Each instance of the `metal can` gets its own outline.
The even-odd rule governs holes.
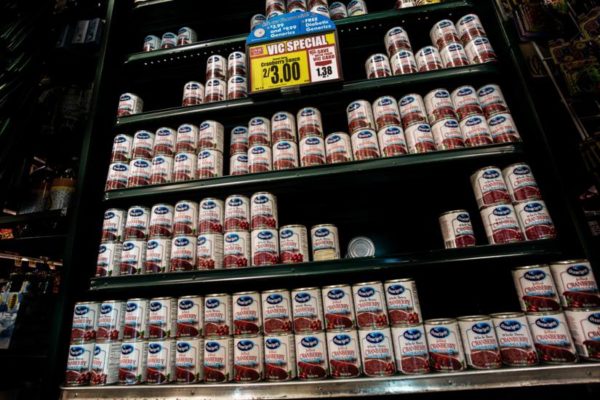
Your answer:
[[[375,253],[376,250],[375,245],[372,240],[367,237],[359,236],[355,237],[349,241],[347,248],[346,258],[351,258],[374,257]]]
[[[430,372],[428,349],[425,333],[423,326],[419,325],[409,325],[395,326],[391,328],[392,341],[394,348],[396,363],[396,369],[403,374],[421,374]]]
[[[436,148],[432,132],[430,125],[426,123],[420,123],[411,125],[405,128],[405,138],[407,143],[408,149],[411,154],[428,153],[436,150]]]
[[[512,272],[515,287],[518,295],[521,308],[524,312],[535,312],[556,311],[560,310],[560,302],[558,296],[556,287],[549,268],[547,265],[533,265],[515,268]]]
[[[564,307],[581,308],[591,308],[600,307],[600,294],[589,261],[584,259],[553,262],[549,266],[554,279],[561,302]]]
[[[87,385],[90,381],[90,374],[95,345],[92,343],[83,343],[81,344],[73,344],[69,346],[66,370],[65,375],[65,384],[68,386],[82,386]]]
[[[327,347],[331,378],[354,378],[359,377],[362,373],[362,362],[357,331],[352,329],[340,329],[327,331]]]
[[[120,349],[119,368],[119,377],[118,375],[119,384],[124,385],[136,385],[145,383],[146,381],[148,342],[144,341],[138,341],[136,342],[123,342]]]
[[[232,325],[232,299],[230,294],[218,293],[220,294],[209,294],[205,296],[204,305],[204,337],[229,335],[233,332]]]
[[[467,14],[459,19],[456,24],[458,35],[462,42],[467,42],[476,37],[483,36],[487,36],[487,35],[479,18],[476,14]]]
[[[519,367],[532,366],[538,364],[538,359],[525,314],[517,312],[510,312],[506,313],[498,313],[489,315],[493,321],[503,364],[512,367]]]
[[[119,367],[118,369],[121,350],[121,342],[109,342],[107,343],[96,343],[94,346],[94,351],[92,359],[90,375],[90,385],[94,386],[103,385],[110,385],[118,383]]]
[[[257,145],[262,145],[271,146],[271,125],[270,120],[264,117],[254,117],[249,121],[248,128],[248,139],[250,147]]]
[[[297,168],[299,167],[298,152],[298,148],[297,144],[293,141],[289,140],[281,140],[276,143],[272,146],[273,164],[273,170],[285,170]],[[310,137],[306,139],[320,139],[317,137]]]
[[[387,54],[391,57],[399,51],[402,50],[412,50],[412,49],[408,34],[404,29],[398,26],[399,27],[394,27],[387,31],[384,37],[384,42],[387,50]]]
[[[220,102],[226,100],[227,84],[225,80],[221,79],[211,79],[206,81],[205,85],[205,89],[204,102],[209,103],[216,102]]]
[[[383,157],[391,157],[409,153],[408,152],[406,141],[403,130],[400,125],[395,126],[391,125],[380,129],[377,135],[380,149]]]
[[[262,145],[256,145],[251,147],[250,148],[248,154],[248,169],[250,173],[256,173],[267,172],[272,170],[272,154],[271,147]]]
[[[204,310],[204,298],[201,296],[192,295],[180,297],[177,301],[176,332],[176,337],[193,337],[202,336],[202,327],[204,318],[203,314]]]
[[[495,369],[501,367],[501,356],[498,343],[492,322],[489,316],[485,315],[475,315],[473,316],[465,316],[457,318],[463,343],[467,365],[475,369]]]
[[[251,246],[250,233],[245,230],[227,232],[224,236],[224,258],[223,262],[224,268],[241,268],[251,266]]]
[[[277,143],[280,141],[297,141],[296,120],[293,114],[287,112],[281,111],[274,114],[271,119],[272,137],[272,142]]]
[[[317,136],[308,136],[310,137],[305,137],[300,140],[299,149],[300,147],[300,163],[302,167],[316,166],[325,164],[325,148],[324,141],[321,137]]]
[[[160,48],[160,43],[161,39],[157,36],[153,35],[148,35],[144,38],[143,51],[146,52],[157,50]]]
[[[427,93],[427,94],[424,98],[424,102],[427,112],[428,120],[432,125],[441,120],[451,118],[455,120],[456,116],[452,99],[450,93],[445,89],[435,89]]]
[[[223,233],[202,233],[197,238],[197,257],[196,268],[199,270],[223,269],[224,245]]]
[[[188,271],[196,269],[197,256],[196,254],[197,248],[197,236],[182,235],[180,236],[174,236],[172,240],[171,251],[170,270],[171,272],[180,271]]]
[[[233,338],[228,336],[209,338],[205,339],[204,348],[203,364],[204,380],[205,383],[222,383],[229,382],[233,377],[233,366],[234,362],[233,357]]]
[[[258,192],[253,194],[250,201],[251,229],[253,230],[261,228],[267,228],[278,229],[277,197],[272,194],[267,192]]]
[[[557,364],[574,363],[578,361],[577,352],[573,342],[565,316],[563,312],[550,312],[548,313],[531,313],[527,314],[527,318],[537,353],[539,358],[543,363],[552,364]]]
[[[121,117],[141,113],[143,110],[143,101],[140,97],[135,94],[131,93],[123,93],[119,98],[117,117]]]
[[[396,126],[401,124],[401,118],[397,102],[392,96],[384,96],[375,100],[372,107],[373,113],[377,128],[380,130],[388,126]]]
[[[290,294],[290,292],[284,289],[276,289],[261,292],[262,314],[264,329],[264,334],[269,334],[288,333],[292,332],[292,304]]]
[[[203,379],[204,373],[203,365],[204,349],[204,339],[200,338],[189,338],[185,339],[176,340],[175,373],[175,379],[177,383],[186,384],[200,383]]]
[[[227,232],[241,230],[249,230],[250,224],[250,201],[248,197],[241,195],[231,195],[225,200],[224,211],[224,230]]]
[[[349,129],[351,133],[364,129],[375,129],[376,127],[375,119],[373,113],[371,104],[365,100],[356,100],[349,104],[346,109]]]
[[[438,121],[431,126],[433,136],[438,150],[448,150],[464,148],[465,147],[464,140],[459,123],[456,119],[444,119]]]
[[[478,170],[470,176],[471,183],[476,199],[478,206],[480,209],[487,206],[497,204],[510,204],[511,200],[506,183],[503,178],[501,170],[494,166],[488,166]]]
[[[197,231],[198,211],[198,203],[188,200],[181,200],[175,206],[173,220],[173,234],[178,235],[196,235]]]
[[[368,13],[366,2],[363,0],[353,0],[348,3],[347,9],[349,17],[350,16],[355,16],[364,15]]]
[[[327,6],[328,1],[326,0],[307,0],[308,8],[308,9],[319,6]],[[293,1],[295,0],[291,0],[289,1]]]
[[[259,266],[274,265],[279,263],[279,251],[278,234],[277,229],[271,229],[262,228],[251,231],[252,265],[255,266]]]
[[[385,292],[386,304],[391,326],[403,325],[407,324],[412,325],[422,323],[422,319],[420,305],[416,285],[413,279],[406,278],[398,279],[385,281],[383,287]]]
[[[192,29],[188,27],[183,27],[178,30],[177,40],[177,44],[178,46],[191,44],[197,41],[197,36],[196,32]]]
[[[206,69],[206,73],[205,77],[207,81],[214,79],[225,80],[227,79],[227,61],[224,56],[218,55],[211,55],[207,60]]]
[[[329,370],[328,356],[326,342],[326,337],[324,332],[310,332],[310,333],[295,334],[296,362],[297,372],[299,380],[318,380],[327,378]]]
[[[248,174],[249,172],[248,157],[247,153],[238,153],[230,156],[230,165],[229,172],[231,176],[242,175]]]
[[[230,154],[242,153],[246,153],[248,150],[248,128],[244,126],[237,126],[232,129],[231,132],[230,150]]]
[[[424,321],[424,326],[426,334],[430,360],[430,366],[432,371],[441,372],[447,372],[460,371],[466,368],[463,348],[460,334],[456,319],[447,318],[449,319],[432,319]]]
[[[396,0],[395,4],[395,8],[397,9],[408,8],[417,6],[417,1],[415,0]]]
[[[428,122],[427,118],[425,105],[422,97],[418,94],[408,94],[401,98],[398,103],[404,129],[415,124],[426,123]]]
[[[148,347],[146,378],[146,383],[151,384],[167,384],[175,380],[175,359],[176,353],[174,340],[166,340],[160,341],[149,342]]]
[[[110,208],[105,211],[102,229],[102,242],[118,241],[122,240],[124,235],[124,231],[126,216],[126,211],[122,209]]]
[[[333,2],[329,7],[329,11],[330,17],[333,21],[343,19],[348,17],[348,14],[346,6],[342,3],[340,2]]]
[[[183,124],[178,127],[176,141],[175,152],[189,152],[193,153],[197,151],[198,141],[199,129],[196,125],[190,124]]]
[[[246,56],[244,52],[236,51],[230,53],[228,57],[228,61],[227,66],[228,76],[236,76],[234,75],[242,76],[246,76]]]
[[[463,209],[444,212],[439,218],[440,227],[444,241],[444,245],[446,249],[455,248],[470,247],[476,245],[476,240],[469,212]]]
[[[456,42],[459,42],[459,37],[458,33],[454,24],[451,20],[445,19],[438,22],[434,25],[430,31],[430,38],[432,43],[438,47],[438,49],[441,49],[448,44]]]
[[[123,336],[123,329],[125,313],[125,302],[118,300],[108,300],[101,303],[99,309],[99,313],[97,317],[97,325],[96,342],[104,342],[122,340]]]
[[[151,164],[148,160],[142,159],[133,159],[129,164],[129,172],[127,180],[127,187],[130,188],[134,187],[145,186],[150,183],[151,169]]]
[[[118,276],[120,272],[120,260],[121,258],[122,246],[120,242],[104,242],[100,244],[98,254],[96,270],[96,277],[113,276]]]
[[[495,52],[490,43],[489,39],[484,36],[479,36],[481,37],[476,37],[466,42],[465,47],[465,51],[468,59],[471,64],[485,63],[497,61],[497,57]]]
[[[379,53],[370,56],[367,60],[365,64],[367,79],[371,79],[388,77],[392,76],[392,71],[388,57],[385,54]]]
[[[327,18],[330,18],[329,11],[328,7],[324,5],[319,5],[310,9],[311,14],[312,13],[321,15]]]
[[[128,162],[132,159],[133,139],[131,136],[123,134],[119,134],[114,137],[111,153],[110,163],[119,162]]]
[[[250,26],[250,31],[254,30],[255,27],[266,22],[266,18],[264,15],[260,14],[256,14],[252,16]]]
[[[262,332],[262,321],[261,302],[260,293],[253,291],[246,292],[237,292],[232,295],[232,303],[233,307],[232,316],[234,329],[233,334],[237,336],[240,335],[254,335]]]
[[[162,127],[157,130],[155,136],[153,147],[153,151],[154,155],[166,155],[173,156],[175,152],[176,137],[177,133],[174,129],[166,127]]]
[[[262,336],[256,335],[251,335],[247,336],[239,337],[234,338],[234,382],[257,382],[263,379],[264,373],[264,361],[263,340]]]
[[[491,136],[489,127],[485,118],[479,115],[473,115],[460,120],[459,124],[464,137],[466,146],[469,147],[473,147],[489,145],[493,143],[492,134]]]
[[[145,240],[136,239],[134,240],[128,240],[123,243],[120,264],[120,275],[134,275],[143,273],[144,269],[146,250],[147,245]]]
[[[171,32],[167,32],[162,35],[160,45],[161,49],[167,49],[176,47],[177,43],[177,36],[175,33]]]
[[[515,210],[511,204],[497,204],[485,207],[480,211],[481,217],[489,244],[498,244],[519,242],[524,240],[522,229],[516,215]]]
[[[545,203],[543,200],[526,200],[515,204],[514,208],[524,233],[526,240],[531,240],[552,239],[556,238],[556,230]]]
[[[295,12],[296,11],[300,11],[304,12],[307,11],[307,4],[306,0],[287,0],[286,3],[286,9],[287,13]]]
[[[385,376],[390,376],[396,374],[396,366],[390,329],[386,327],[377,329],[363,329],[359,330],[359,337],[362,362],[364,366],[364,371],[365,375],[370,377]]]
[[[264,358],[265,380],[270,382],[287,381],[296,378],[296,363],[295,350],[294,335],[286,333],[264,336]]]
[[[169,271],[171,250],[171,239],[166,237],[161,238],[156,238],[148,240],[146,248],[145,272],[146,274],[155,273],[163,273]]]
[[[324,327],[322,301],[320,289],[316,287],[311,287],[307,288],[300,288],[292,290],[291,294],[293,317],[294,332],[297,334],[303,332],[313,332],[322,331]]]
[[[302,139],[307,136],[318,136],[323,137],[323,127],[321,113],[317,108],[313,107],[304,107],[297,112],[296,118],[298,126],[299,139]]]
[[[416,64],[418,72],[424,72],[442,69],[443,67],[441,56],[437,48],[433,46],[425,46],[418,51],[415,55]]]
[[[348,134],[344,132],[335,132],[327,136],[325,140],[326,158],[327,164],[333,164],[353,161],[353,154],[351,144],[351,140]]]
[[[444,47],[440,50],[440,54],[444,67],[445,68],[449,68],[465,66],[469,65],[469,62],[463,46],[459,43],[450,43]]]
[[[365,282],[363,283],[358,283],[352,286],[352,291],[356,315],[357,327],[361,329],[368,328],[381,328],[389,325],[384,292],[384,288],[381,282]]]
[[[75,304],[73,313],[71,335],[71,342],[81,342],[83,343],[95,341],[97,330],[97,321],[100,307],[100,303],[96,302],[80,302]]]
[[[579,356],[587,360],[596,361],[600,361],[600,308],[596,308],[580,309],[570,308],[565,311],[566,316],[572,337]]]
[[[227,100],[233,100],[245,98],[248,96],[247,80],[245,76],[236,75],[229,78],[227,82]]]
[[[174,209],[172,205],[160,203],[153,206],[150,212],[149,225],[148,229],[150,237],[170,237],[173,233],[173,227]]]
[[[321,292],[322,296],[323,307],[327,330],[348,329],[356,327],[356,320],[352,295],[352,291],[349,285],[339,284],[341,285],[332,285],[323,287]]]
[[[174,158],[170,156],[158,155],[152,159],[150,175],[150,185],[169,183],[173,181],[173,170]]]
[[[511,114],[507,113],[502,114],[496,114],[487,119],[487,123],[494,143],[509,143],[522,141]]]
[[[452,102],[457,113],[461,121],[471,116],[484,116],[476,90],[471,86],[461,86],[453,91],[451,94]]]
[[[200,201],[198,209],[198,232],[202,234],[205,233],[223,233],[224,215],[224,204],[223,200],[212,198],[205,198]]]
[[[183,93],[182,106],[193,106],[201,104],[204,102],[205,91],[205,87],[202,83],[194,81],[190,81],[185,84]]]
[[[128,299],[126,303],[125,314],[123,338],[126,340],[134,340],[147,338],[147,330],[149,310],[148,306],[149,301],[146,299],[135,298],[137,299]]]
[[[200,179],[219,177],[223,175],[223,153],[217,150],[213,149],[206,149],[198,152],[197,163],[197,178]]]
[[[125,239],[145,239],[148,235],[148,230],[150,218],[150,208],[143,206],[133,206],[128,209],[126,222],[125,225]]]
[[[132,148],[132,158],[136,159],[146,159],[150,160],[153,156],[154,148],[155,134],[151,132],[143,130],[135,132],[133,139]]]
[[[197,145],[198,149],[215,149],[222,152],[224,148],[224,128],[222,124],[218,122],[211,120],[206,120],[201,123],[199,127]]]
[[[321,225],[316,225],[311,228],[312,258],[315,261],[333,260],[341,258],[338,231],[336,226],[329,224],[319,224]]]
[[[510,195],[513,202],[528,200],[541,199],[541,195],[540,190],[529,166],[524,163],[517,163],[507,166],[502,170],[502,174]]]
[[[148,323],[149,339],[164,339],[175,336],[176,330],[177,302],[175,298],[171,297],[158,297],[156,298],[150,299],[148,307]]]
[[[380,153],[377,133],[371,129],[362,129],[354,132],[351,137],[354,160],[366,160],[380,157]]]
[[[413,52],[410,50],[401,49],[396,52],[390,59],[391,66],[393,75],[399,75],[415,73],[417,72],[417,66],[415,58]]]
[[[275,12],[284,13],[286,12],[286,8],[285,1],[283,0],[267,0],[266,3],[266,12],[267,18],[272,18],[272,14]]]
[[[495,84],[490,84],[480,87],[477,92],[479,101],[483,110],[484,114],[489,117],[495,114],[502,113],[508,113],[509,109],[506,102],[502,92],[499,86]]]
[[[289,264],[307,262],[310,260],[309,255],[307,230],[305,226],[301,225],[287,225],[280,228],[279,235],[280,261],[284,264]]]

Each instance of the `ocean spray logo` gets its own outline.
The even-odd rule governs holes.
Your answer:
[[[113,309],[112,305],[108,304],[103,304],[102,303],[100,312],[104,315],[109,314],[113,311]]]
[[[251,305],[254,301],[252,297],[250,296],[240,296],[236,301],[237,304],[242,307],[246,307]]]
[[[337,334],[339,335],[335,335],[332,340],[334,344],[338,345],[339,346],[346,346],[351,342],[351,338],[349,335],[345,334]]]
[[[269,349],[273,350],[277,349],[281,346],[281,342],[279,339],[275,338],[269,338],[265,340],[265,346]]]
[[[379,332],[371,332],[366,335],[366,340],[370,343],[374,344],[378,344],[384,341],[385,337],[383,333]]]
[[[469,214],[465,213],[462,213],[458,215],[457,218],[458,221],[464,223],[468,223],[470,222],[470,218]]]
[[[560,321],[552,317],[541,317],[543,318],[538,318],[535,322],[535,324],[539,327],[543,329],[553,329],[557,328],[560,324]]]
[[[220,345],[218,342],[214,342],[210,341],[205,343],[205,350],[210,353],[213,353],[219,350],[221,346]]]
[[[287,239],[293,236],[293,231],[289,229],[286,229],[281,231],[280,236],[283,239]]]
[[[133,217],[137,217],[142,216],[145,212],[146,211],[140,208],[134,208],[129,211],[129,216]]]
[[[586,265],[582,264],[576,264],[578,265],[573,265],[567,268],[567,273],[570,275],[580,277],[588,275],[590,272],[590,270]]]
[[[86,315],[90,310],[88,306],[83,305],[79,305],[75,307],[74,312],[75,315],[80,316]]]
[[[179,247],[183,247],[189,245],[190,243],[189,239],[185,238],[176,238],[174,242],[175,246]]]
[[[121,347],[121,354],[124,355],[128,355],[134,352],[134,346],[130,344],[123,344]]]
[[[206,308],[210,309],[214,309],[220,306],[220,302],[219,300],[215,298],[210,298],[212,299],[207,299],[205,303]]]
[[[415,341],[419,340],[422,336],[422,332],[418,329],[408,329],[403,333],[403,337],[407,340],[411,341]]]
[[[511,208],[504,206],[501,206],[497,207],[493,210],[493,214],[496,216],[506,216],[511,214],[512,212]]]
[[[542,211],[544,207],[543,206],[541,203],[537,202],[533,202],[526,205],[525,204],[524,211],[532,213],[533,212],[538,212]]]
[[[501,329],[507,332],[514,332],[518,331],[522,328],[522,324],[518,321],[514,320],[504,320],[506,321],[502,321],[499,325]]]
[[[299,292],[301,293],[297,293],[294,298],[296,302],[301,303],[306,303],[306,302],[310,301],[311,297],[310,293],[304,292]]]
[[[438,327],[433,327],[430,331],[431,336],[435,337],[440,339],[448,337],[450,335],[450,331],[446,327],[442,327],[440,326]]]
[[[192,300],[186,299],[182,300],[180,300],[178,305],[179,309],[183,310],[187,310],[191,309],[194,305],[195,304]]]
[[[237,348],[241,351],[249,351],[253,349],[254,347],[254,343],[250,340],[242,340],[237,343]]]
[[[345,292],[341,289],[339,289],[335,288],[337,289],[332,289],[328,291],[327,296],[329,299],[336,300],[342,299],[345,295]]]
[[[330,233],[329,229],[325,228],[320,228],[315,231],[315,236],[321,238],[328,236]]]
[[[263,240],[270,240],[273,238],[273,234],[271,232],[267,231],[262,231],[257,234],[258,239]]]
[[[387,290],[387,292],[391,295],[400,295],[405,292],[405,288],[403,285],[395,284],[394,285],[390,285]]]
[[[280,304],[283,300],[283,296],[282,296],[279,294],[271,294],[267,296],[266,301],[268,304],[275,305]]]
[[[162,351],[162,345],[159,343],[155,342],[151,342],[148,346],[149,353],[152,354],[156,354]]]
[[[539,281],[543,280],[546,276],[545,272],[541,270],[532,270],[525,272],[524,277],[524,278],[530,281]]]
[[[130,313],[134,312],[138,309],[138,305],[136,303],[130,302],[126,304],[126,312]]]
[[[184,353],[188,352],[191,348],[190,344],[187,342],[177,342],[177,345],[176,349],[178,353]]]
[[[154,214],[160,215],[164,215],[169,213],[170,209],[168,207],[164,206],[156,206],[154,209]]]
[[[79,346],[75,346],[70,348],[69,353],[71,357],[78,357],[84,354],[85,353],[85,349],[84,348]]]
[[[162,309],[162,305],[161,302],[155,301],[154,301],[150,303],[149,307],[150,311],[155,312],[157,312]]]
[[[371,287],[362,287],[358,289],[357,293],[360,297],[367,298],[371,297],[375,294],[375,290]]]
[[[240,240],[239,234],[231,233],[225,236],[225,241],[228,243],[234,243]]]
[[[310,336],[303,338],[301,341],[301,345],[306,348],[312,348],[316,347],[319,343],[319,339],[317,337],[311,336]]]
[[[491,327],[488,323],[482,322],[480,322],[475,324],[471,326],[472,331],[478,334],[482,335],[487,334],[491,332]]]

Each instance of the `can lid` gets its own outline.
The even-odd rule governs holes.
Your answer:
[[[487,315],[469,315],[467,316],[463,316],[457,317],[457,320],[460,321],[477,321],[488,320],[491,318]]]
[[[324,223],[326,224],[322,224],[314,225],[311,227],[311,231],[318,228],[328,227],[329,228],[335,228],[337,229],[335,225],[331,224]]]
[[[233,341],[233,337],[229,336],[228,336],[209,335],[205,336],[205,341],[210,340],[222,340],[229,339]]]
[[[582,259],[576,259],[560,261],[551,262],[550,265],[565,265],[579,263],[588,263],[589,265],[589,260],[587,259]]]
[[[333,284],[335,285],[331,285],[323,286],[322,289],[340,288],[349,288],[351,287],[347,284]]]
[[[288,292],[289,294],[289,290],[284,288],[280,288],[278,289],[272,289],[260,292],[263,294],[268,293],[275,293]]]
[[[85,301],[81,302],[76,302],[75,305],[79,305],[94,304],[100,304],[100,302],[96,301]]]
[[[361,237],[356,237],[351,240],[348,245],[348,257],[350,258],[371,257],[375,255],[375,246],[372,240],[367,237]]]
[[[361,332],[370,331],[379,331],[390,330],[390,328],[389,326],[386,326],[382,327],[361,327],[357,330]]]
[[[455,213],[465,213],[469,214],[467,210],[465,209],[457,209],[455,210],[447,211],[440,214],[440,217],[450,214]]]
[[[497,312],[499,313],[494,313],[490,314],[490,317],[496,319],[501,319],[512,318],[523,317],[526,315],[522,312]]]
[[[327,330],[327,334],[332,333],[332,334],[343,333],[356,332],[356,329],[348,328],[340,328],[336,329],[329,329]]]
[[[125,304],[126,303],[122,300],[112,299],[110,300],[104,300],[100,303],[102,304],[111,303],[121,303]]]
[[[443,325],[445,324],[456,323],[456,319],[454,318],[437,318],[435,319],[429,319],[424,321],[425,326],[426,325]]]
[[[351,286],[354,287],[360,286],[373,285],[381,285],[381,282],[379,281],[371,281],[367,282],[363,282],[357,283]]]
[[[174,299],[176,298],[167,296],[164,296],[160,297],[156,297],[149,299],[153,301],[158,300],[176,300]]]
[[[383,283],[386,284],[390,283],[405,282],[414,282],[414,279],[410,278],[398,278],[400,279],[387,280]]]
[[[303,291],[310,290],[319,290],[319,287],[304,287],[300,288],[296,288],[291,291],[293,292]]]
[[[536,265],[521,266],[513,268],[513,271],[521,270],[534,269],[539,269],[548,268],[548,265],[546,264],[534,264]]]
[[[196,298],[201,299],[204,297],[200,295],[186,295],[185,296],[181,296],[177,299],[179,300],[184,299]]]
[[[231,295],[241,295],[254,294],[258,295],[260,293],[257,291],[243,291],[239,292],[236,292]]]
[[[262,335],[258,334],[243,334],[241,335],[235,335],[237,336],[233,339],[235,340],[252,338],[253,339],[257,339],[262,337]]]
[[[553,311],[537,312],[529,312],[525,315],[530,316],[535,316],[554,315],[563,315],[564,317],[564,312],[561,310],[557,311]]]
[[[294,335],[293,333],[289,332],[273,332],[275,333],[264,334],[263,336],[265,339],[269,337],[282,337],[284,336],[289,337],[289,336],[293,337]]]
[[[598,312],[600,311],[600,307],[591,307],[583,308],[571,307],[567,307],[566,306],[565,311],[570,312],[577,312],[575,311],[584,312]]]
[[[125,300],[128,302],[137,301],[148,301],[148,299],[146,298],[133,298]]]
[[[227,293],[215,293],[213,294],[208,294],[204,297],[206,298],[213,297],[225,296],[229,296],[229,294]]]
[[[302,229],[306,230],[306,226],[299,224],[292,224],[290,225],[285,225],[280,228],[280,230],[286,229],[299,228],[304,228]]]
[[[393,324],[391,327],[392,329],[397,328],[416,328],[418,327],[423,328],[423,324],[421,323],[414,324],[408,323],[401,323],[397,324]]]

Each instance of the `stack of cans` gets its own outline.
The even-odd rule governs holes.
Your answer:
[[[435,24],[430,31],[430,37],[433,45],[439,50],[444,69],[469,65],[469,62],[455,26],[451,20],[445,19]]]
[[[271,138],[272,140],[272,166],[274,170],[285,170],[299,167],[296,122],[296,118],[292,113],[281,111],[274,114],[271,118],[270,124],[272,132]]]
[[[390,61],[393,75],[397,75],[408,74],[417,72],[417,68],[416,61],[414,56],[409,38],[407,33],[403,28],[398,26],[387,31],[384,38],[386,48]]]
[[[471,64],[476,64],[496,61],[497,59],[495,52],[490,43],[479,17],[475,14],[469,14],[460,18],[456,24],[458,35],[464,47],[468,59]]]
[[[272,142],[271,127],[271,121],[267,118],[258,116],[251,119],[248,124],[248,173],[254,173],[267,172],[272,170],[272,151],[271,146]]]
[[[323,165],[326,163],[326,159],[323,124],[320,111],[314,107],[305,107],[298,111],[297,115],[297,119],[299,139],[300,166],[305,167]]]
[[[236,126],[231,130],[230,139],[230,148],[229,152],[230,156],[229,173],[231,176],[249,174],[248,155],[249,144],[248,137],[248,128],[245,126]]]
[[[146,52],[162,49],[167,49],[185,45],[191,44],[197,41],[197,33],[191,28],[187,27],[183,27],[178,30],[176,34],[172,32],[165,32],[160,39],[157,35],[148,35],[144,38],[143,51]]]
[[[247,97],[247,92],[246,59],[245,53],[238,51],[236,51],[229,54],[227,68],[228,77],[227,86],[227,100],[234,100]]]
[[[371,103],[365,100],[355,100],[347,106],[346,111],[351,142],[351,148],[353,152],[353,160],[364,160],[378,158],[381,156],[377,132],[376,133],[377,125],[373,113]]]

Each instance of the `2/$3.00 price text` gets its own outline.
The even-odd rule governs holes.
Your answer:
[[[278,84],[288,82],[297,81],[301,80],[301,70],[299,62],[289,62],[282,64],[278,65],[274,65],[267,67],[262,67],[262,75],[264,79],[270,78],[271,84]]]

